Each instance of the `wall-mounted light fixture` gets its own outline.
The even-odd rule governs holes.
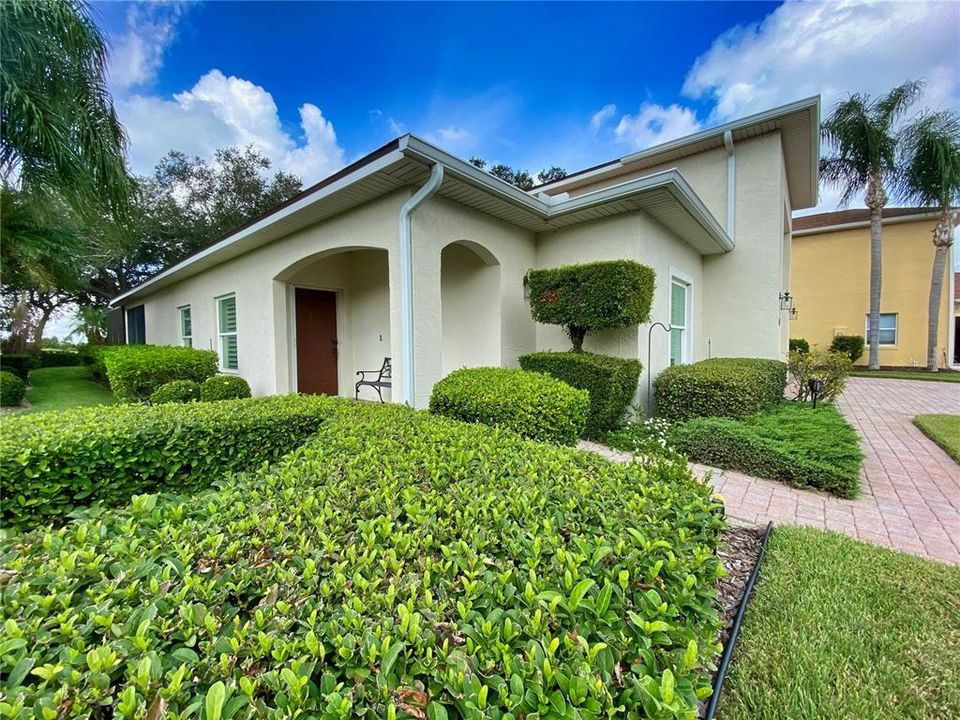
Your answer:
[[[531,268],[529,268],[523,277],[523,295],[524,299],[530,299],[530,273],[534,270]]]
[[[798,315],[798,309],[795,307],[791,307],[790,310],[790,316],[791,320],[793,320],[797,319]]]
[[[787,290],[779,294],[780,310],[784,311],[788,311],[792,310],[793,306],[793,297]]]

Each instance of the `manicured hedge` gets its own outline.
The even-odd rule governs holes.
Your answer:
[[[434,385],[429,405],[430,412],[468,422],[476,422],[512,430],[527,438],[562,444],[574,444],[581,435],[585,424],[589,403],[588,394],[547,375],[516,369],[494,368],[465,368],[454,372]]]
[[[811,350],[808,341],[802,338],[789,338],[789,352],[800,352],[807,353]]]
[[[29,372],[40,367],[40,360],[36,354],[20,353],[15,354],[9,353],[0,355],[0,369],[14,374],[21,378],[24,382],[28,382]]]
[[[20,405],[25,395],[25,385],[22,379],[13,373],[4,370],[0,372],[0,407],[12,407]]]
[[[833,405],[821,405],[815,410],[809,405],[798,403],[784,403],[774,410],[758,414],[740,421],[726,418],[699,418],[674,426],[670,433],[670,441],[675,448],[696,462],[781,481],[796,487],[820,489],[843,498],[855,498],[859,490],[859,478],[863,457],[856,432]]]
[[[520,366],[525,370],[545,373],[564,382],[573,387],[588,391],[590,404],[584,431],[584,437],[600,438],[608,431],[618,426],[636,390],[642,363],[636,360],[583,352],[539,352],[520,357]]]
[[[0,512],[4,525],[27,526],[62,518],[73,510],[99,501],[111,506],[128,501],[132,494],[148,491],[193,492],[232,472],[249,470],[266,461],[273,460],[295,448],[317,429],[329,412],[329,401],[311,397],[287,396],[212,403],[104,406],[5,418],[0,435],[0,465],[4,472]]]
[[[51,350],[43,350],[38,356],[41,367],[57,367],[78,366],[84,364],[80,352],[69,350],[49,349]]]
[[[865,346],[865,341],[863,336],[853,335],[835,335],[829,349],[832,352],[840,352],[846,354],[850,359],[852,363],[856,363],[863,354]]]
[[[716,551],[721,522],[709,488],[692,477],[684,465],[620,466],[577,451],[526,441],[512,433],[450,421],[397,407],[354,404],[350,421],[325,423],[313,440],[272,471],[238,479],[193,498],[136,497],[131,507],[46,532],[23,535],[0,550],[6,580],[0,587],[0,622],[4,622],[5,700],[34,716],[158,718],[488,718],[692,718],[699,698],[707,697],[719,647],[714,583],[721,570]]]
[[[175,346],[126,345],[112,347],[100,351],[100,360],[104,365],[110,386],[119,401],[146,401],[154,391],[164,384],[173,380],[190,380],[201,382],[217,373],[217,355],[214,351]]]
[[[201,399],[201,385],[191,380],[175,380],[164,384],[151,394],[150,399],[150,403],[154,405],[166,403],[183,403],[193,401],[197,401]]]
[[[746,358],[716,358],[687,365],[675,365],[661,372],[654,382],[657,415],[671,421],[680,421],[692,418],[713,416],[744,417],[782,402],[787,380],[787,365],[781,361]]]
[[[211,401],[247,398],[251,397],[251,390],[246,380],[239,376],[225,375],[215,375],[203,381],[200,386],[200,400]]]
[[[564,266],[530,271],[528,279],[532,317],[539,322],[567,326],[575,350],[579,349],[586,332],[635,325],[649,321],[656,273],[650,268],[631,260],[616,260]]]

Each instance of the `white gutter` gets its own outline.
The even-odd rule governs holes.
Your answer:
[[[399,398],[400,402],[413,406],[415,402],[414,337],[413,316],[413,267],[411,221],[412,214],[424,201],[439,189],[444,177],[444,166],[438,162],[433,165],[429,179],[417,192],[404,203],[400,211],[399,226],[400,291],[401,295],[401,367],[404,380]]]
[[[727,151],[727,207],[726,230],[727,234],[730,238],[734,238],[735,210],[735,155],[732,131],[728,129],[724,131],[723,136],[724,145]]]

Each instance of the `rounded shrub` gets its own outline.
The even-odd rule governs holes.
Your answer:
[[[482,367],[457,370],[434,385],[429,405],[432,413],[468,422],[476,422],[512,430],[525,437],[546,442],[570,445],[576,443],[585,426],[589,403],[589,394],[545,374],[516,369]]]
[[[811,350],[808,341],[802,338],[790,338],[789,343],[789,352],[800,352],[807,353]]]
[[[251,397],[251,390],[247,381],[238,376],[228,375],[215,375],[204,380],[200,387],[200,399],[204,401],[210,401],[238,399]]]
[[[855,335],[836,335],[833,340],[829,349],[830,352],[840,352],[846,354],[850,359],[851,363],[855,363],[863,354],[865,346],[865,341],[863,336]]]
[[[161,385],[174,380],[192,380],[199,383],[217,372],[217,354],[212,351],[178,346],[122,345],[105,348],[99,351],[99,361],[104,367],[110,386],[119,401],[140,401],[148,399]]]
[[[538,352],[520,357],[521,369],[545,373],[576,388],[588,391],[590,404],[584,431],[586,437],[599,438],[619,425],[636,389],[642,365],[638,360],[584,352]]]
[[[0,374],[0,406],[7,407],[12,407],[20,405],[25,395],[25,385],[21,378],[13,373],[3,370]]]
[[[727,416],[737,418],[747,416],[777,404],[783,400],[787,382],[787,364],[776,360],[748,358],[716,358],[686,365],[675,365],[661,372],[654,382],[657,415],[671,421],[683,421],[695,417]]]
[[[177,380],[166,383],[158,388],[150,397],[150,403],[154,405],[166,403],[182,403],[199,400],[201,396],[201,387],[199,383],[191,380]]]

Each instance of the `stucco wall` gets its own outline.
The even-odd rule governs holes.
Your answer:
[[[443,248],[441,256],[441,372],[443,376],[461,367],[499,366],[501,362],[501,348],[500,337],[501,315],[498,300],[500,293],[500,265],[482,257],[485,253],[476,251],[461,243],[455,243]]]
[[[870,239],[869,227],[794,237],[793,252],[792,287],[799,316],[791,324],[791,336],[808,340],[811,346],[829,347],[835,334],[865,335],[869,301]],[[930,220],[884,224],[882,232],[882,278],[881,311],[898,313],[898,342],[896,347],[880,346],[880,364],[892,366],[925,365],[930,281],[934,252],[930,235],[936,221]],[[951,266],[948,262],[945,274],[938,337],[938,357],[942,360],[948,348],[952,315],[948,290]],[[858,364],[867,364],[868,356],[866,351]]]
[[[701,258],[698,252],[645,213],[637,212],[582,224],[538,236],[536,267],[551,267],[566,264],[615,259],[634,259],[653,268],[656,274],[656,285],[651,313],[651,321],[669,324],[670,278],[676,272],[692,280],[692,309],[691,348],[694,361],[705,358],[706,353],[701,326],[703,304]],[[667,333],[659,328],[653,330],[651,346],[651,367],[647,368],[647,325],[622,330],[588,334],[584,346],[585,350],[641,359],[643,366],[637,397],[646,407],[646,376],[652,370],[654,376],[669,365],[669,345]],[[559,326],[537,324],[537,349],[542,350],[565,350],[570,348],[570,341]]]

